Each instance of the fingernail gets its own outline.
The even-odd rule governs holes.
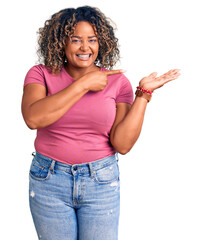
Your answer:
[[[127,71],[125,69],[121,69],[122,74],[123,73]]]

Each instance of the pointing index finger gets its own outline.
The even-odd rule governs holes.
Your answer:
[[[125,72],[126,72],[126,71],[122,69],[117,69],[119,70],[112,70],[106,71],[106,75],[108,76],[116,74],[121,74]]]

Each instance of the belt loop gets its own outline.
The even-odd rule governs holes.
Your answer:
[[[93,169],[92,164],[93,163],[88,163],[90,169],[90,173],[91,177],[93,177],[95,172]]]
[[[51,164],[50,169],[52,173],[53,175],[54,173],[54,169],[56,161],[54,160],[52,160]]]

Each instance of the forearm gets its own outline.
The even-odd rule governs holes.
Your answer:
[[[83,87],[82,82],[83,84],[82,79],[81,79],[74,82],[70,85],[61,91],[57,93],[39,100],[31,105],[29,108],[29,116],[30,124],[32,127],[32,129],[37,129],[45,127],[55,122],[65,114],[82,96],[88,92],[88,90],[84,88]]]
[[[147,104],[147,100],[141,97],[136,97],[132,105],[130,110],[126,116],[117,126],[114,133],[114,141],[116,148],[117,149],[121,149],[122,154],[125,154],[130,151],[130,150],[133,146],[137,140],[139,136],[141,131],[145,113],[146,108]]]

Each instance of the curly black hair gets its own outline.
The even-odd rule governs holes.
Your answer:
[[[98,38],[99,48],[97,59],[95,60],[95,64],[100,67],[103,67],[108,69],[112,69],[112,68],[120,58],[120,54],[119,50],[118,39],[115,37],[113,24],[115,26],[111,19],[107,18],[98,8],[87,6],[75,8],[67,8],[60,11],[52,15],[50,19],[46,20],[43,28],[39,28],[37,32],[39,35],[38,42],[38,46],[37,53],[39,62],[42,62],[46,67],[50,68],[52,73],[55,74],[61,71],[62,66],[67,61],[64,49],[67,38],[71,36],[74,32],[76,24],[80,21],[86,21],[92,24],[93,27]]]

